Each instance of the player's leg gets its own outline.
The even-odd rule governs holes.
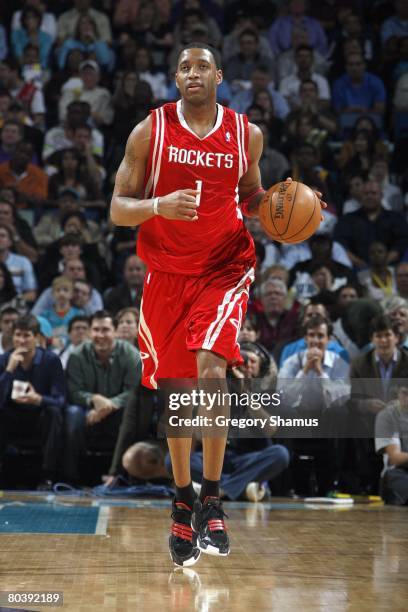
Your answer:
[[[220,481],[224,459],[228,427],[214,427],[203,433],[202,441],[203,449],[203,476],[200,497],[195,503],[192,524],[194,529],[198,534],[198,546],[204,553],[225,556],[229,554],[229,540],[224,522],[224,513],[219,495]],[[227,393],[226,374],[227,360],[207,350],[198,350],[197,355],[197,366],[200,385],[207,393],[211,393],[220,398],[212,407],[211,414],[212,419],[221,414],[229,416],[229,406],[222,400],[222,394]]]
[[[203,501],[208,496],[219,496],[219,485],[224,458],[228,428],[214,428],[209,436],[203,436],[202,440],[203,452],[203,482],[200,496]],[[209,383],[208,388],[214,392],[218,389],[222,392],[228,392],[226,381],[226,371],[227,363],[225,359],[207,350],[201,350],[197,352],[197,361],[198,377],[201,383],[209,379],[215,382],[214,386]],[[228,406],[218,404],[215,409],[221,412],[221,410],[228,410]]]
[[[156,272],[146,274],[142,304],[140,312],[139,343],[143,366],[143,383],[152,388],[158,388],[160,379],[165,386],[166,379],[180,379],[196,377],[195,356],[186,349],[184,323],[186,306],[180,298],[183,294],[183,275],[173,275]],[[176,564],[182,566],[192,565],[199,559],[200,551],[197,546],[197,538],[191,527],[191,518],[195,494],[191,483],[190,468],[191,437],[168,437],[168,443],[176,489],[176,495],[173,501],[171,534],[169,538],[169,546],[171,557]]]
[[[197,354],[197,367],[200,384],[215,392],[219,390],[221,396],[228,391],[226,381],[226,365],[242,363],[237,338],[242,321],[245,316],[249,285],[253,279],[253,270],[238,270],[233,267],[229,270],[216,271],[211,276],[203,278],[200,290],[194,298],[187,323],[187,345],[190,350],[195,350]],[[229,554],[229,541],[224,522],[224,514],[219,497],[219,483],[224,459],[227,431],[216,425],[213,431],[203,432],[204,478],[199,500],[195,503],[192,525],[199,535],[198,544],[203,551],[211,554],[224,556]],[[216,411],[220,414],[229,415],[229,406],[226,401],[222,401],[212,408],[212,416],[216,416]]]

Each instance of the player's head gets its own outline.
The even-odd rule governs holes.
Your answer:
[[[216,97],[216,88],[222,81],[222,74],[220,57],[217,51],[204,43],[193,42],[183,48],[180,53],[178,58],[176,76],[176,85],[180,92],[182,98],[192,104],[200,105],[209,100]]]

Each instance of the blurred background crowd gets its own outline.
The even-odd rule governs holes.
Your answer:
[[[404,379],[408,374],[408,173],[405,155],[408,136],[408,0],[72,0],[18,0],[0,5],[0,364],[0,451],[19,447],[18,435],[38,429],[43,453],[43,481],[54,481],[57,475],[77,484],[83,481],[81,467],[86,451],[98,446],[107,454],[111,478],[125,472],[142,480],[168,477],[163,459],[165,449],[146,440],[155,440],[157,402],[153,394],[140,388],[140,356],[137,349],[139,311],[145,268],[134,252],[138,229],[113,227],[109,219],[109,203],[115,177],[131,128],[155,107],[178,98],[173,79],[180,47],[193,41],[211,44],[221,51],[224,79],[218,90],[218,101],[248,116],[265,134],[260,168],[265,189],[288,175],[321,191],[328,206],[320,229],[309,241],[289,246],[269,241],[256,218],[246,220],[256,244],[257,268],[246,320],[239,339],[245,343],[245,366],[233,376],[268,377],[269,389],[288,377]],[[335,449],[308,448],[307,487],[324,493],[342,483],[356,490],[378,491],[382,452],[387,458],[390,445],[367,438],[351,445],[337,444]],[[278,486],[280,493],[307,486],[297,476],[305,468],[296,464],[296,445],[287,443],[288,456],[280,460],[280,473],[295,472]],[[357,410],[374,428],[378,413],[404,399],[383,386],[382,397]],[[13,357],[13,351],[34,336],[30,362]],[[318,454],[337,458],[331,474],[319,475]],[[29,380],[26,402],[13,396],[14,380]],[[43,359],[47,374],[33,381],[33,372]],[[27,419],[24,428],[14,417],[16,404]],[[123,454],[136,441],[143,441],[134,453]],[[255,452],[255,448],[231,448],[230,452]],[[40,426],[32,415],[42,414]]]

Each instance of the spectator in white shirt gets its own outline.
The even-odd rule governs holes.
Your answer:
[[[297,73],[284,77],[281,81],[279,87],[279,91],[286,99],[291,107],[294,108],[300,105],[299,90],[301,83],[306,80],[312,80],[316,83],[318,90],[318,95],[319,101],[327,104],[330,100],[330,88],[327,79],[322,75],[312,71],[313,67],[313,48],[307,45],[300,45],[295,52],[295,58],[297,69]]]

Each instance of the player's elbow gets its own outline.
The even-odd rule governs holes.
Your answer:
[[[114,196],[111,201],[110,210],[110,218],[113,224],[118,226],[123,225],[123,221],[121,211],[121,209],[116,197]]]

